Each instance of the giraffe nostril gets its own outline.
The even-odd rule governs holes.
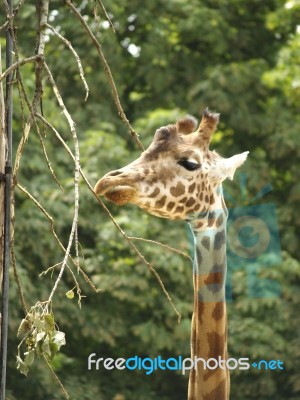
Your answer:
[[[107,174],[107,176],[112,177],[118,176],[118,175],[122,174],[122,171],[116,170],[117,171],[113,171]]]

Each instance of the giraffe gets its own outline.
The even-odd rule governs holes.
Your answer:
[[[226,262],[226,223],[228,212],[223,198],[222,183],[227,177],[232,180],[236,169],[246,160],[248,151],[228,158],[222,158],[217,152],[209,150],[210,141],[219,121],[219,115],[206,109],[203,113],[199,127],[196,119],[189,115],[173,124],[157,129],[151,144],[135,161],[120,169],[108,173],[99,180],[94,188],[96,193],[119,205],[133,203],[153,215],[174,220],[187,220],[193,233],[195,251],[193,266],[194,304],[191,328],[191,357],[196,366],[190,370],[188,390],[188,400],[228,400],[230,389],[229,371],[226,365],[227,356],[227,320],[225,294]],[[204,363],[210,360],[209,368]],[[219,362],[217,367],[215,359]]]

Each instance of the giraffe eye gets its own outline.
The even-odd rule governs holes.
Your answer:
[[[197,163],[197,162],[186,160],[188,159],[185,159],[178,161],[179,166],[180,165],[189,171],[194,171],[200,168],[200,164]]]

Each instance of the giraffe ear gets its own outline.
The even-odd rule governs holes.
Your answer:
[[[248,155],[249,151],[247,151],[240,154],[235,155],[227,159],[223,159],[223,164],[222,169],[223,171],[224,179],[228,178],[233,181],[234,174],[237,168],[241,166],[245,161]]]
[[[228,178],[233,181],[234,174],[237,168],[241,166],[245,161],[249,152],[247,150],[246,152],[232,156],[232,157],[225,159],[220,157],[220,158],[214,167],[212,168],[210,173],[211,179],[219,183],[223,182],[224,180]]]
[[[181,119],[178,121],[176,123],[177,132],[183,134],[189,134],[195,131],[198,123],[197,119],[190,115],[187,115],[185,118]]]
[[[198,128],[198,131],[202,140],[209,143],[219,121],[220,114],[211,112],[206,108],[203,113],[202,119]]]

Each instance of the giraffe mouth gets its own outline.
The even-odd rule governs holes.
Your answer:
[[[104,196],[110,201],[114,203],[119,205],[123,205],[129,202],[133,202],[137,195],[137,190],[131,182],[124,182],[124,179],[117,178],[111,177],[102,177],[97,183],[94,189],[98,196]]]
[[[127,203],[132,202],[136,198],[137,192],[136,188],[133,187],[128,185],[116,185],[104,193],[104,196],[110,201],[118,205],[123,205]]]

